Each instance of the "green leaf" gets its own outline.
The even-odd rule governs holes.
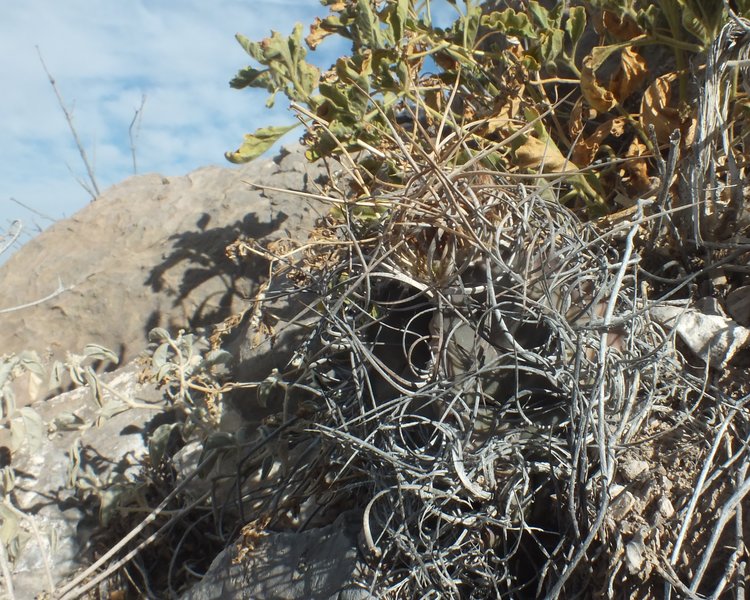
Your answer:
[[[261,128],[250,134],[245,134],[243,143],[237,151],[225,153],[225,156],[230,162],[238,164],[250,162],[261,155],[269,149],[277,140],[297,126],[296,124],[289,126],[274,126]]]
[[[483,25],[506,35],[516,36],[526,38],[535,38],[537,34],[529,18],[525,13],[517,12],[509,8],[502,11],[494,11],[482,17],[481,21]]]
[[[482,15],[482,10],[480,6],[467,2],[467,13],[461,17],[463,34],[463,47],[467,49],[473,48],[475,43]]]
[[[314,102],[311,97],[318,84],[320,77],[320,71],[314,66],[304,61],[300,61],[297,65],[297,80],[303,94],[290,95],[290,98],[305,102],[314,107]]]
[[[256,42],[251,41],[246,37],[238,33],[235,36],[236,39],[247,53],[253,58],[259,62],[263,62],[263,53],[260,48],[260,44]]]
[[[348,103],[348,98],[341,88],[337,85],[326,83],[321,83],[319,87],[319,91],[329,105],[334,107],[338,111],[346,111]],[[333,115],[327,113],[323,116],[329,121],[336,117]]]
[[[694,36],[704,45],[710,43],[717,34],[724,19],[722,0],[702,0],[695,2],[688,0],[677,0],[681,16],[682,26],[690,33]]]
[[[554,29],[541,35],[541,56],[546,66],[552,65],[563,50],[564,32],[558,29]]]
[[[410,4],[409,0],[397,0],[394,4],[391,5],[391,9],[388,15],[388,21],[391,29],[395,44],[397,45],[403,37],[408,16],[409,4]]]
[[[541,6],[538,1],[532,0],[528,3],[529,10],[537,23],[542,29],[547,30],[551,29],[551,25],[547,9]]]
[[[293,101],[309,103],[311,95],[317,85],[320,74],[318,69],[304,60],[307,52],[302,43],[302,25],[297,22],[291,35],[286,38],[274,30],[271,36],[257,43],[249,40],[243,36],[237,35],[237,39],[246,51],[257,61],[268,69],[261,70],[250,67],[244,69],[229,83],[235,87],[263,87],[270,93],[282,92]]]
[[[355,10],[354,29],[356,33],[356,40],[361,45],[365,47],[374,48],[381,46],[380,37],[380,24],[372,8],[370,0],[358,0]]]
[[[271,87],[272,92],[273,81],[270,73],[268,69],[260,70],[251,67],[247,67],[240,70],[236,76],[229,83],[230,87],[237,89],[242,89],[246,87],[265,88]]]
[[[580,40],[586,26],[586,12],[584,7],[580,6],[570,7],[568,18],[565,25],[565,29],[571,39],[574,50]]]

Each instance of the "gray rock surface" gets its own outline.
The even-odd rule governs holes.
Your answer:
[[[354,513],[344,513],[331,525],[298,533],[271,533],[262,537],[242,559],[238,555],[242,542],[232,545],[217,556],[202,581],[182,596],[182,600],[239,600],[247,598],[285,600],[363,600],[372,597],[368,592],[352,583],[358,564],[358,554],[356,542],[359,520]]]
[[[70,452],[76,438],[80,437],[80,455],[79,474],[89,473],[106,482],[116,471],[125,478],[145,451],[144,430],[155,416],[161,414],[164,408],[160,392],[151,386],[138,383],[138,367],[131,363],[114,372],[103,375],[101,379],[120,394],[145,405],[153,405],[153,410],[141,408],[131,409],[104,420],[97,426],[72,429],[63,428],[61,422],[73,423],[69,416],[75,414],[81,422],[93,423],[98,409],[88,388],[79,388],[46,401],[38,402],[31,406],[47,425],[59,422],[59,429],[50,436],[44,435],[38,449],[25,444],[14,456],[12,465],[17,473],[13,492],[15,504],[28,516],[19,522],[20,531],[27,540],[13,566],[12,581],[16,598],[32,598],[55,587],[87,563],[87,544],[99,521],[91,507],[79,502],[69,484],[71,469]],[[115,397],[105,389],[104,395],[108,402]]]
[[[309,189],[323,167],[308,164],[298,149],[272,160],[262,160],[237,168],[206,167],[180,177],[164,177],[154,174],[132,177],[111,188],[71,218],[60,221],[19,250],[0,269],[0,287],[3,291],[1,309],[32,303],[56,290],[60,281],[66,290],[48,301],[12,312],[0,313],[0,336],[3,353],[32,349],[47,357],[64,358],[66,351],[78,352],[88,343],[98,343],[115,351],[124,364],[144,349],[147,332],[156,325],[174,330],[214,324],[237,311],[267,272],[267,262],[250,256],[239,268],[224,255],[226,246],[241,237],[265,240],[287,236],[304,241],[321,207],[293,194],[251,188],[247,181],[284,189]]]

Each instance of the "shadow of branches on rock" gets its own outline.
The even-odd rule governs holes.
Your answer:
[[[288,218],[287,214],[279,211],[267,221],[261,221],[256,213],[248,213],[243,220],[225,226],[209,228],[211,216],[204,212],[196,223],[197,229],[173,235],[169,239],[173,241],[170,252],[159,265],[152,268],[145,282],[154,292],[165,292],[174,297],[173,306],[183,305],[186,324],[192,328],[211,325],[231,316],[234,300],[250,298],[255,292],[259,282],[264,279],[267,264],[264,259],[254,256],[246,257],[240,266],[233,262],[226,256],[226,247],[240,238],[261,239],[277,231]],[[146,333],[153,327],[163,325],[161,313],[156,309],[147,320]],[[193,294],[200,287],[204,288],[200,294]],[[186,261],[189,265],[176,268]]]

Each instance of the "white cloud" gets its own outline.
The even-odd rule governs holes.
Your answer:
[[[255,40],[269,35],[271,28],[288,34],[297,20],[308,25],[315,15],[326,14],[317,0],[183,0],[180,4],[163,0],[67,0],[59,3],[46,0],[27,0],[6,5],[0,27],[0,77],[5,91],[0,97],[0,140],[0,233],[13,218],[45,223],[8,199],[12,197],[54,218],[72,214],[90,200],[85,192],[75,181],[68,166],[81,178],[86,173],[35,49],[38,45],[63,97],[73,113],[77,130],[95,167],[101,189],[131,175],[132,167],[127,129],[144,93],[147,97],[137,147],[139,171],[179,175],[206,164],[224,164],[223,152],[237,147],[244,132],[269,123],[293,122],[283,105],[271,112],[264,108],[265,93],[231,90],[227,83],[239,69],[252,62],[233,38],[237,31]],[[332,60],[333,55],[318,59],[319,64]]]

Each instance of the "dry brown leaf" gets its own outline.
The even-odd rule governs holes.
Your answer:
[[[642,85],[647,75],[647,65],[645,60],[633,47],[628,47],[621,52],[620,59],[620,67],[613,77],[609,87],[613,90],[616,98],[622,103],[634,92]]]
[[[602,142],[611,135],[619,138],[623,133],[626,122],[624,117],[618,117],[609,120],[599,125],[592,135],[585,138],[581,138],[574,146],[571,157],[571,161],[579,167],[584,167],[588,166],[592,163],[598,152]]]
[[[542,169],[543,172],[561,172],[571,165],[567,158],[561,153],[559,149],[551,139],[546,142],[538,139],[531,136],[527,136],[523,144],[515,150],[516,161],[515,162],[519,167],[527,169],[536,170]]]
[[[444,71],[448,72],[458,69],[458,61],[445,52],[436,52],[432,57],[436,64],[441,67]]]
[[[624,163],[620,172],[621,176],[629,191],[634,196],[639,196],[651,189],[652,185],[648,172],[648,164],[646,158],[640,158],[650,155],[647,146],[636,137],[632,142],[626,153],[626,157],[630,159]]]
[[[675,73],[668,73],[656,79],[647,89],[644,93],[641,104],[641,112],[639,120],[645,132],[650,125],[654,126],[657,140],[660,145],[668,142],[670,136],[673,131],[681,128],[682,122],[678,109],[670,105],[672,98],[672,86],[679,76]]]
[[[498,131],[503,134],[508,135],[514,124],[517,124],[517,117],[521,104],[524,93],[524,87],[522,84],[519,89],[514,90],[503,98],[502,102],[498,101],[495,106],[493,115],[488,118],[484,133],[484,135],[491,135]]]
[[[583,99],[579,97],[573,107],[568,124],[568,129],[571,139],[576,140],[584,129],[584,123],[589,121],[595,119],[597,115],[597,111],[583,103]]]
[[[601,34],[606,32],[619,41],[625,41],[630,40],[644,33],[635,21],[628,14],[617,14],[606,10],[601,13],[601,17],[596,26],[597,32]]]
[[[596,67],[593,56],[589,55],[584,58],[581,73],[581,90],[584,97],[591,107],[600,112],[608,112],[617,105],[617,101],[613,93],[608,89],[602,86],[597,80],[595,71]]]
[[[310,26],[310,34],[304,39],[311,50],[315,50],[320,43],[327,37],[334,33],[322,27],[323,20],[319,17],[315,17],[314,21]]]

